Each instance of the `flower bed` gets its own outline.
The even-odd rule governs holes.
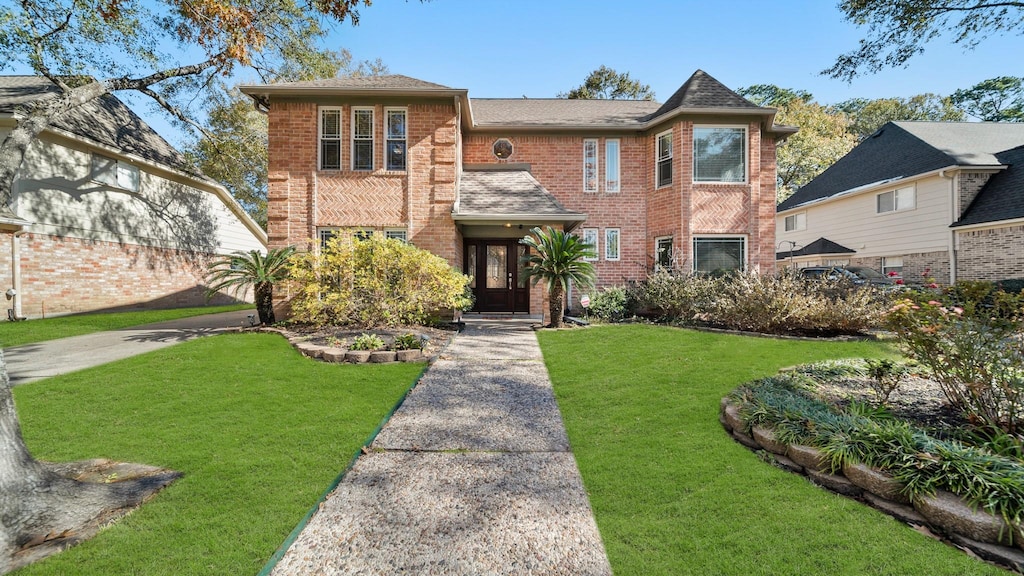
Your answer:
[[[282,334],[303,355],[326,362],[370,363],[405,362],[422,362],[436,357],[454,336],[457,331],[419,326],[403,328],[383,328],[368,330],[337,328],[309,328],[295,327],[289,330],[274,328],[264,329]]]

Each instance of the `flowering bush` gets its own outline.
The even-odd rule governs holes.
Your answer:
[[[1021,334],[1020,301],[1018,296],[1015,310],[1011,298],[980,291],[977,283],[958,285],[939,299],[924,300],[920,294],[898,301],[887,314],[886,323],[898,336],[901,344],[908,356],[929,368],[948,400],[980,425],[1001,429],[1012,434],[1024,431],[1024,341]],[[999,304],[991,307],[981,305],[989,295]]]
[[[376,237],[361,240],[340,234],[330,240],[324,249],[306,253],[295,258],[292,269],[292,277],[297,284],[298,292],[292,302],[292,312],[296,320],[315,324],[382,326],[424,323],[432,313],[446,309],[464,309],[471,302],[465,296],[469,278],[453,269],[444,259],[399,240]]]

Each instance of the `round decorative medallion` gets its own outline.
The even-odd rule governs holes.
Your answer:
[[[493,154],[500,159],[506,159],[512,155],[513,151],[513,146],[510,140],[502,138],[495,141],[493,145]]]

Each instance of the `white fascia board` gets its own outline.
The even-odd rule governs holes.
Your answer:
[[[790,213],[794,211],[844,198],[855,195],[878,191],[883,188],[889,188],[896,184],[906,183],[932,176],[938,175],[942,172],[961,169],[964,167],[957,165],[953,165],[924,173],[908,176],[899,176],[881,180],[842,191],[827,197],[808,201],[791,207],[782,211],[777,211],[777,215]],[[1001,168],[994,166],[990,168]]]

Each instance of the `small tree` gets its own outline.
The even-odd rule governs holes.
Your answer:
[[[580,286],[591,286],[595,275],[593,265],[584,259],[597,257],[593,247],[576,236],[548,226],[545,231],[536,226],[531,231],[532,236],[526,236],[519,242],[532,250],[520,260],[524,267],[524,272],[534,286],[543,279],[549,294],[550,326],[556,328],[562,325],[564,306],[563,301],[569,282],[573,282]]]
[[[220,258],[211,263],[207,277],[208,286],[207,291],[208,299],[221,290],[230,290],[236,295],[250,287],[254,287],[254,299],[261,324],[268,325],[275,323],[273,307],[273,285],[287,278],[289,260],[295,249],[290,247],[271,249],[265,256],[258,251],[238,252]]]

